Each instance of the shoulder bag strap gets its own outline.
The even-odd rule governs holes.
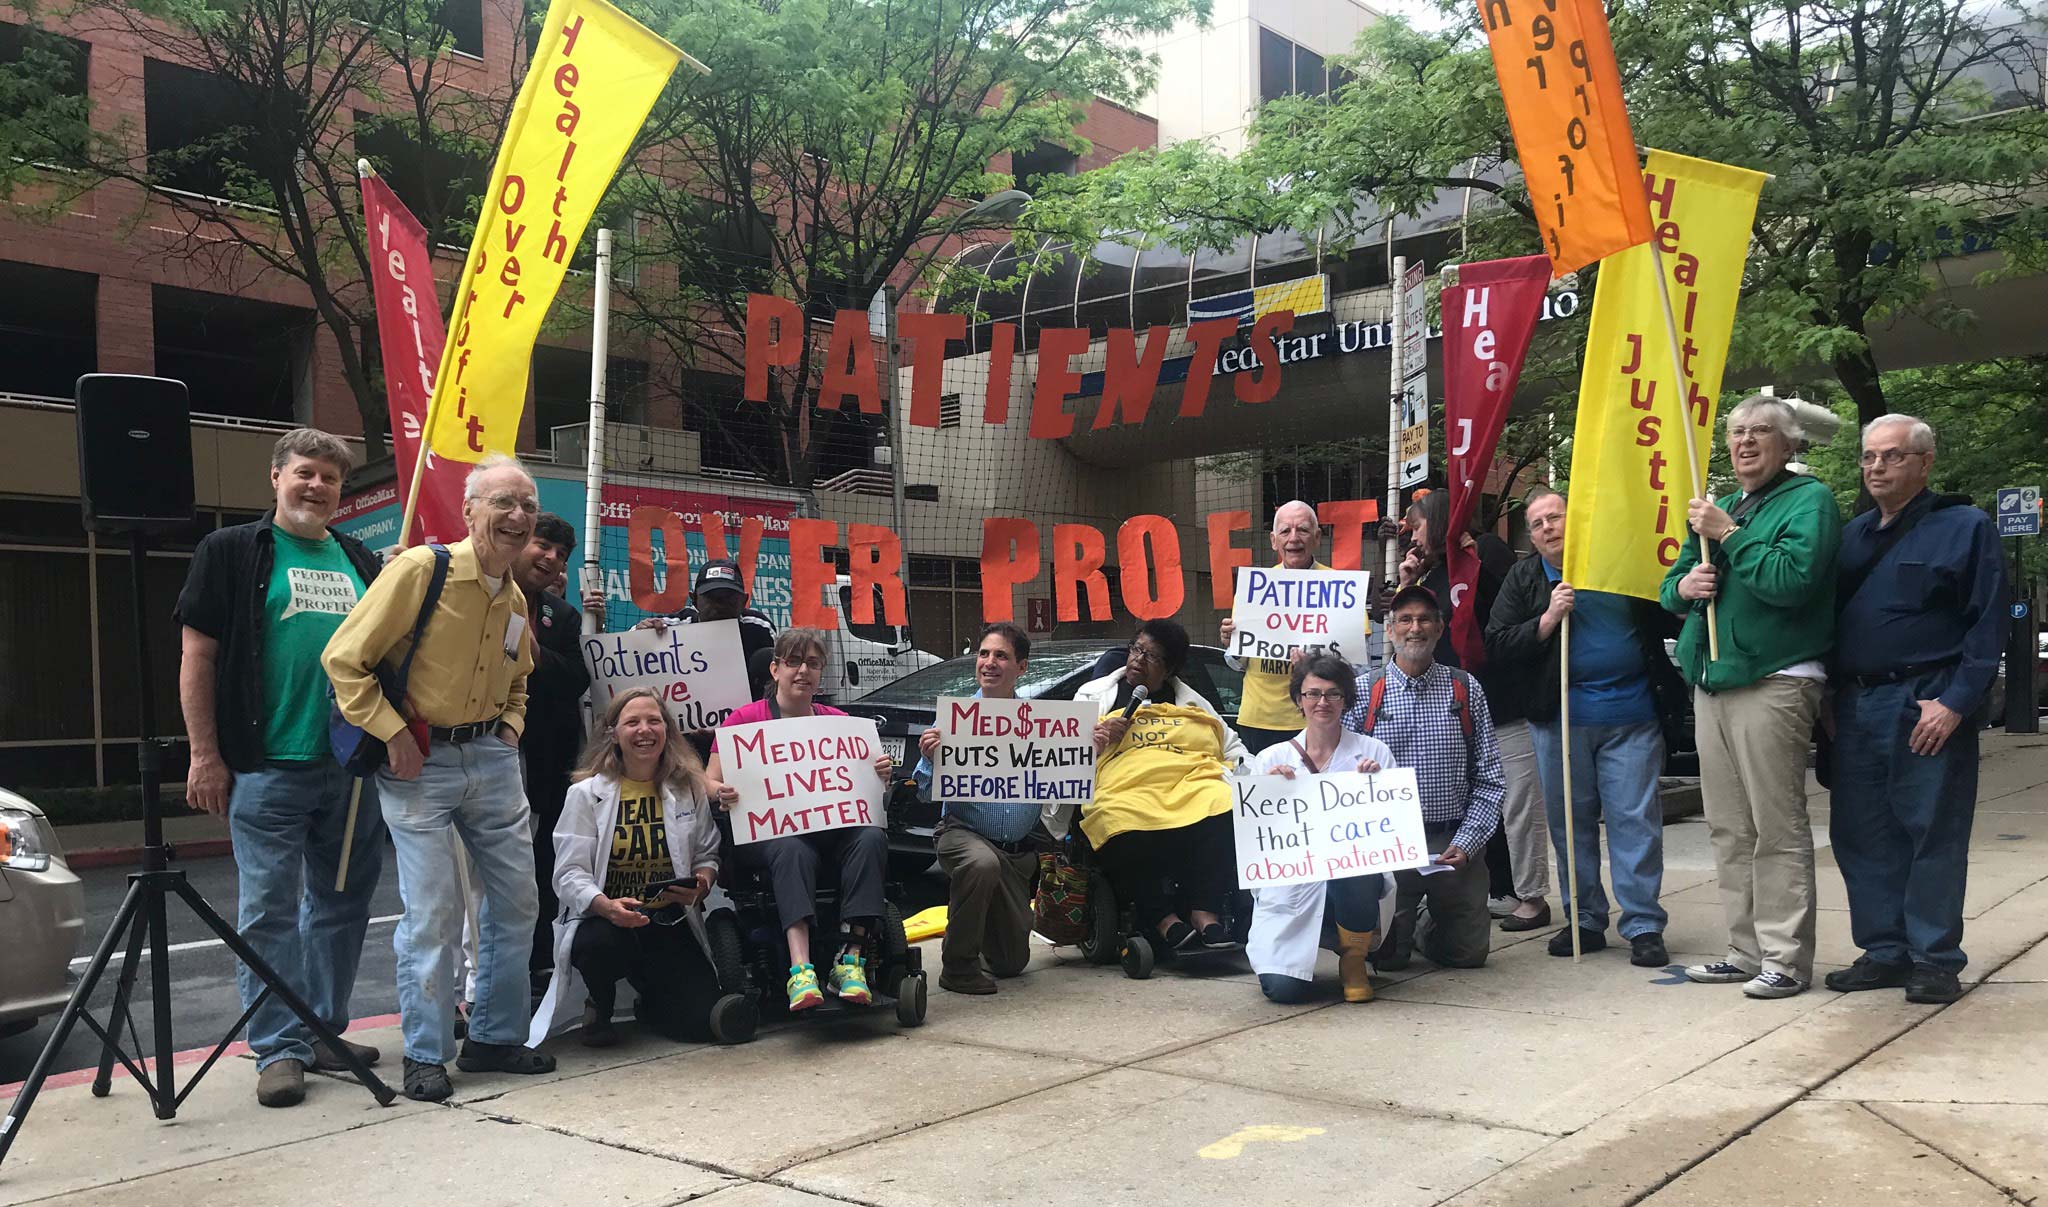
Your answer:
[[[1289,743],[1296,751],[1311,774],[1320,774],[1322,770],[1312,759],[1298,739],[1290,739]]]
[[[411,632],[411,642],[398,670],[395,684],[399,699],[392,701],[393,707],[402,709],[411,666],[425,628],[442,593],[450,566],[450,553],[446,546],[434,543],[431,547],[435,562],[429,585],[424,595]]]

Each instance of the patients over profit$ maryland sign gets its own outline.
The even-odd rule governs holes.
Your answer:
[[[1015,620],[1015,590],[1037,580],[1048,565],[1058,620],[1079,621],[1084,601],[1090,621],[1110,621],[1112,604],[1106,567],[1110,534],[1090,523],[1058,523],[1046,534],[1029,518],[985,517],[980,563],[984,622]],[[881,599],[881,623],[907,624],[903,542],[898,534],[884,526],[824,520],[793,517],[788,524],[791,625],[829,629],[840,625],[839,612],[826,601],[839,573],[831,549],[847,548],[851,624],[877,624],[876,599]],[[1139,620],[1172,617],[1183,608],[1186,592],[1180,528],[1167,515],[1143,514],[1127,518],[1116,530],[1118,587],[1125,609]],[[628,525],[629,559],[636,568],[663,562],[668,584],[694,582],[683,519],[659,508],[637,507]],[[1231,607],[1235,572],[1253,562],[1252,548],[1233,544],[1232,534],[1252,531],[1252,516],[1248,509],[1210,512],[1204,520],[1213,607]],[[1326,501],[1317,508],[1320,522],[1332,529],[1331,569],[1360,570],[1365,530],[1380,520],[1377,500]],[[651,613],[673,610],[655,589],[651,572],[631,577],[633,605]],[[724,556],[724,526],[712,512],[704,513],[706,547]],[[741,540],[743,566],[747,561],[748,537]]]

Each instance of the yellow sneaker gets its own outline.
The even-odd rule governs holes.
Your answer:
[[[872,1003],[872,994],[864,972],[864,958],[851,954],[842,954],[831,968],[829,976],[832,991],[845,1003],[864,1006]]]
[[[789,1010],[793,1012],[812,1008],[821,1004],[823,999],[815,969],[810,963],[793,966],[786,983]]]

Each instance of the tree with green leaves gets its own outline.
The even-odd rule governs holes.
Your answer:
[[[1007,155],[1049,143],[1085,150],[1075,130],[1091,96],[1129,101],[1145,89],[1152,69],[1135,41],[1185,18],[1207,19],[1208,0],[887,0],[693,0],[628,4],[628,10],[711,67],[708,77],[681,72],[650,118],[639,155],[606,204],[609,212],[639,216],[628,260],[662,268],[621,287],[630,301],[614,318],[669,347],[686,370],[731,379],[741,376],[747,292],[773,293],[796,300],[818,329],[839,310],[863,310],[883,284],[913,275],[935,254],[966,203],[1011,184],[995,167]],[[828,447],[853,435],[862,449],[874,417],[816,407],[826,336],[817,330],[797,364],[773,373],[770,401],[701,409],[705,425],[726,428],[751,471],[808,491]]]

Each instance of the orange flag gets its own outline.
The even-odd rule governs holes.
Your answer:
[[[1478,0],[1524,177],[1554,274],[1559,276],[1651,238],[1652,226],[1634,142],[1601,0]]]

